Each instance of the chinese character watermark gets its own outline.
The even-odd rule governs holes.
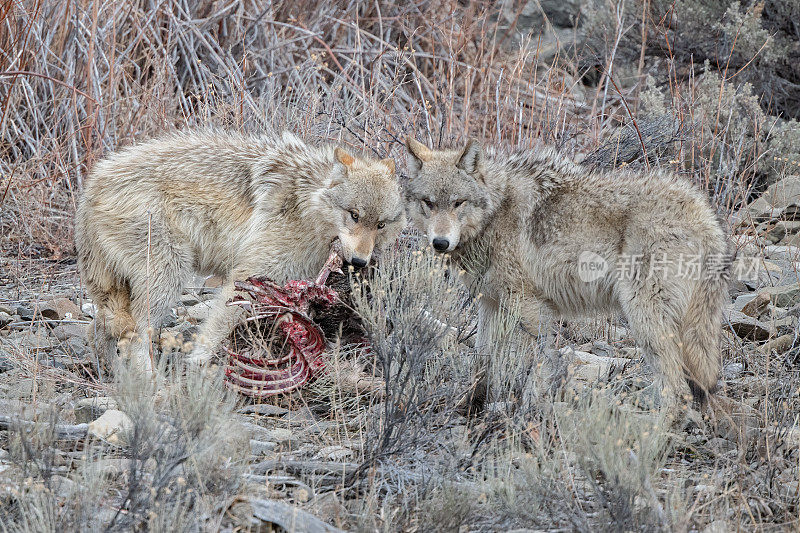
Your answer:
[[[655,278],[680,278],[690,280],[716,280],[731,279],[754,282],[758,280],[761,263],[758,257],[741,257],[732,262],[728,254],[679,254],[673,257],[666,254],[647,256],[643,254],[620,254],[616,256],[612,267],[610,260],[593,251],[582,251],[578,259],[578,275],[581,280],[588,283],[610,276],[620,280],[631,281]]]

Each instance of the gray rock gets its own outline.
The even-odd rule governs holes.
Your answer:
[[[744,372],[744,364],[736,362],[738,363],[730,363],[725,365],[722,372],[724,379],[728,380],[732,380],[740,378]]]
[[[741,312],[734,309],[728,308],[725,312],[725,318],[736,335],[741,338],[762,341],[767,339],[771,336],[775,336],[776,330],[770,325],[762,322]]]
[[[250,443],[251,454],[256,455],[262,455],[266,453],[274,451],[277,447],[278,443],[271,441],[263,441],[252,439],[251,438]]]
[[[271,429],[266,431],[269,438],[266,440],[273,441],[279,443],[285,443],[291,441],[293,437],[292,431],[287,429],[281,428]]]
[[[287,503],[275,500],[268,500],[251,497],[248,501],[252,507],[253,516],[267,523],[274,524],[288,531],[301,531],[309,533],[336,533],[344,531],[327,524],[318,518],[303,510]]]
[[[5,313],[9,315],[14,315],[16,307],[12,307],[8,305],[2,304],[0,304],[0,312]]]
[[[766,310],[770,303],[771,299],[771,294],[762,291],[752,299],[741,307],[741,312],[749,316],[757,318]]]
[[[772,259],[781,259],[791,261],[798,261],[800,258],[800,248],[788,245],[767,245],[764,250],[765,257]]]
[[[783,285],[772,287],[767,287],[759,292],[769,295],[772,303],[778,307],[791,307],[797,304],[800,304],[800,284],[796,283]]]
[[[89,350],[87,342],[83,339],[78,337],[72,337],[66,340],[66,344],[69,352],[77,357],[81,357],[87,354]]]
[[[53,320],[76,319],[80,318],[82,314],[80,309],[77,304],[66,298],[62,297],[47,301],[41,304],[39,308],[39,312],[42,317],[48,319]]]
[[[181,298],[181,304],[186,307],[190,307],[198,304],[202,301],[194,294],[184,294]]]
[[[738,311],[743,311],[744,306],[756,298],[757,293],[748,292],[748,293],[737,296],[733,304],[733,308]]]
[[[84,398],[75,403],[74,412],[75,417],[78,423],[87,423],[97,419],[108,410],[118,408],[116,400],[110,397],[99,396],[101,397]]]
[[[85,338],[87,333],[87,325],[78,323],[71,323],[67,324],[61,324],[52,329],[52,335],[61,342],[65,341],[71,338]]]
[[[13,317],[8,313],[4,311],[0,311],[0,329],[2,329],[13,321]]]
[[[26,348],[30,350],[48,350],[55,347],[59,344],[57,340],[49,335],[46,331],[46,328],[40,328],[34,331],[23,331],[10,334],[9,339],[15,344],[20,347]]]
[[[89,423],[88,431],[89,435],[99,438],[113,445],[123,445],[127,444],[127,434],[133,426],[131,421],[125,413],[114,409],[109,409],[102,414],[99,418]]]
[[[86,316],[92,318],[96,315],[97,307],[93,303],[89,302],[85,302],[81,307],[82,314]]]
[[[764,194],[752,202],[747,208],[750,215],[757,221],[761,221],[769,219],[775,219],[794,220],[797,213],[797,206],[800,205],[800,176],[789,176],[771,185]]]
[[[19,315],[22,320],[29,321],[33,320],[35,315],[34,309],[25,305],[20,304],[16,306],[15,310],[15,314]]]

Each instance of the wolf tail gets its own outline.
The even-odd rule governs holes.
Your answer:
[[[711,249],[704,257],[700,274],[701,279],[697,282],[690,297],[684,318],[681,336],[684,369],[687,381],[694,397],[700,404],[704,404],[708,395],[715,391],[721,370],[721,352],[720,345],[722,318],[722,308],[726,300],[731,268],[734,256],[725,242]]]

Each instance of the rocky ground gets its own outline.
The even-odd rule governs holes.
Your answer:
[[[753,522],[781,521],[797,512],[800,429],[798,425],[800,349],[797,335],[800,312],[800,176],[778,182],[737,216],[735,234],[739,260],[757,258],[758,271],[732,283],[730,304],[725,309],[723,396],[741,403],[733,422],[713,429],[689,425],[677,436],[662,477],[677,463],[689,464],[696,475],[689,502],[709,507],[731,495],[730,474],[750,480],[739,484],[739,506],[691,521],[686,527],[721,532],[747,514]],[[40,479],[58,503],[79,493],[88,460],[107,485],[96,515],[113,524],[123,500],[124,487],[131,484],[135,418],[125,386],[115,383],[87,346],[86,329],[96,308],[83,294],[74,263],[24,263],[4,259],[0,307],[0,487],[4,505],[11,505],[24,486]],[[207,510],[220,528],[255,527],[260,523],[273,523],[291,531],[331,531],[392,522],[385,517],[364,519],[364,508],[381,515],[381,494],[364,494],[347,488],[367,457],[369,418],[379,418],[387,403],[381,380],[364,374],[364,368],[337,354],[328,375],[302,392],[257,403],[240,397],[221,411],[229,432],[244,443],[235,471],[237,486],[220,508]],[[576,391],[605,384],[639,381],[647,372],[640,363],[639,353],[622,324],[602,322],[576,328],[566,337],[556,336],[559,357],[568,387]],[[217,281],[199,278],[188,288],[161,332],[163,344],[177,354],[205,317]],[[427,428],[437,433],[438,447],[473,459],[477,448],[476,431],[493,427],[488,415],[465,416],[453,411],[444,426]],[[500,526],[466,513],[460,530],[490,530]],[[444,461],[441,451],[426,456],[430,462]],[[167,400],[155,400],[151,407],[160,413]],[[522,525],[526,520],[505,519],[501,524]],[[414,519],[415,528],[426,530],[424,519]],[[556,409],[569,409],[569,402],[555,402]],[[387,475],[391,461],[376,469]],[[51,440],[34,439],[43,430]],[[409,473],[399,460],[393,468]],[[206,386],[224,388],[219,379]],[[103,450],[88,457],[85,450]],[[178,381],[164,386],[182,388]]]

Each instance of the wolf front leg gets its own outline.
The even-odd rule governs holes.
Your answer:
[[[241,308],[234,306],[227,306],[227,302],[235,295],[234,280],[242,280],[253,274],[256,270],[241,269],[229,278],[212,301],[210,305],[211,309],[205,322],[200,329],[192,350],[188,357],[188,361],[193,364],[203,364],[209,361],[225,338],[231,333],[241,314]]]
[[[475,348],[478,353],[485,356],[489,355],[496,340],[493,332],[496,325],[499,314],[500,306],[497,300],[482,293],[477,302],[477,327],[475,343]]]

